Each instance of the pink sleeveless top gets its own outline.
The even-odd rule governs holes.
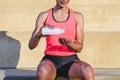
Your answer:
[[[67,20],[65,21],[60,22],[55,20],[54,16],[53,15],[53,8],[49,10],[48,15],[46,20],[45,25],[52,25],[58,28],[61,28],[65,30],[65,32],[59,35],[52,35],[46,36],[46,49],[44,53],[49,55],[56,56],[69,56],[77,53],[73,50],[72,50],[65,46],[59,43],[58,39],[61,37],[63,38],[67,38],[71,39],[72,42],[74,42],[76,38],[76,22],[73,15],[73,12],[70,8],[69,11],[69,15]]]

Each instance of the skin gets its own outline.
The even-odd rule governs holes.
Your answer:
[[[76,51],[77,52],[81,52],[82,48],[83,48],[84,32],[84,18],[82,14],[78,12],[75,12],[74,10],[74,16],[77,23],[77,38],[75,42],[71,42],[71,40],[67,38],[61,37],[57,40],[61,43],[61,44],[66,46],[71,49]],[[91,66],[85,62],[80,60],[81,61],[76,60],[78,61],[73,61],[75,62],[71,65],[68,75],[70,80],[77,80],[81,78],[85,80],[95,80],[94,74],[93,70]],[[40,13],[36,21],[36,25],[30,40],[29,41],[29,47],[31,50],[37,47],[42,36],[43,37],[44,37],[41,32],[41,28],[44,27],[44,24],[48,14],[48,11],[47,11]],[[46,61],[42,61],[38,66],[37,72],[37,76],[38,80],[54,80],[56,76],[56,70],[54,64],[49,60],[44,60]],[[68,16],[68,12],[69,8],[68,7],[68,3],[71,1],[69,0],[56,0],[56,4],[54,8],[54,16],[56,20],[60,21],[64,21],[66,20]],[[50,28],[54,28],[54,26],[50,25],[47,26]]]

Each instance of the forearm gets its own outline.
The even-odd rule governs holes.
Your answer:
[[[34,37],[33,35],[29,41],[29,47],[31,50],[35,48],[35,46],[36,48],[39,42],[41,40],[39,39],[43,36],[39,35],[35,35]]]

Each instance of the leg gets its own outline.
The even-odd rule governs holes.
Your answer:
[[[78,61],[80,60],[76,61],[71,65],[70,71],[69,69],[69,75],[68,73],[70,80],[79,80],[81,78],[85,80],[95,80],[94,73],[92,67],[88,64],[82,61]]]
[[[37,79],[40,80],[54,80],[56,76],[56,70],[53,63],[49,60],[45,60],[41,62],[38,67],[37,72]]]

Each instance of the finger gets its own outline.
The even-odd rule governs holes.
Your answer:
[[[55,26],[51,25],[46,25],[47,27],[51,29],[55,28]]]
[[[63,39],[61,38],[59,38],[59,42],[62,44],[64,44],[63,41]]]
[[[59,38],[59,42],[64,45],[66,44],[65,41],[65,39],[63,38]]]
[[[71,41],[72,40],[67,38],[65,39],[67,43],[70,43]]]
[[[62,41],[62,39],[61,38],[57,39],[59,40],[59,43],[63,44]]]
[[[62,38],[62,41],[64,45],[67,45],[67,42],[65,38]]]

